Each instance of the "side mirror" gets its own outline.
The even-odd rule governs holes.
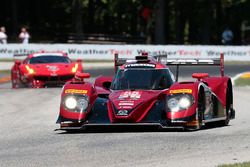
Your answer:
[[[94,85],[100,87],[104,88],[105,89],[109,90],[113,79],[113,77],[107,76],[98,76],[95,81]]]
[[[198,81],[199,81],[204,78],[209,77],[209,74],[207,73],[194,73],[193,72],[192,77],[198,79]]]
[[[77,72],[75,75],[75,81],[84,81],[85,78],[90,78],[90,74],[89,73],[85,73]]]
[[[15,64],[19,66],[21,63],[21,61],[19,60],[15,60]]]

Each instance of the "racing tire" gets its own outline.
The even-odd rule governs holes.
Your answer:
[[[26,88],[25,83],[23,83],[20,79],[20,77],[16,76],[15,78],[14,75],[16,74],[11,73],[11,85],[13,89],[20,88],[25,88],[25,86]]]
[[[219,126],[228,126],[228,125],[230,121],[230,114],[232,99],[231,101],[232,96],[231,93],[231,89],[228,83],[226,94],[226,119],[222,121],[219,122]]]
[[[16,80],[12,80],[11,82],[13,90],[14,89],[19,88],[18,83],[17,85]]]
[[[11,83],[12,81],[11,85],[12,83],[12,87],[13,89],[20,88],[25,88],[25,85],[19,81],[15,80],[14,82],[12,79]]]
[[[204,91],[200,91],[198,97],[198,101],[196,115],[196,119],[198,119],[198,124],[195,126],[189,126],[185,127],[186,130],[191,131],[196,131],[201,129],[203,125],[204,116],[205,108],[205,96]]]
[[[19,88],[23,86],[22,85],[18,79],[14,79],[13,74],[11,76],[11,84],[13,89]]]

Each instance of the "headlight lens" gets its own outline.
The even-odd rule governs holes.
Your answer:
[[[190,98],[189,98],[186,96],[182,97],[179,99],[179,106],[182,108],[189,108],[191,104],[191,102]]]
[[[73,97],[67,97],[65,100],[65,107],[72,110],[73,109],[75,109],[77,105],[77,100]]]
[[[88,102],[87,99],[83,98],[82,99],[78,99],[77,102],[77,108],[81,110],[81,111],[85,111],[86,110],[88,106]]]
[[[187,109],[194,103],[194,99],[192,95],[186,94],[177,94],[175,95],[169,96],[167,102],[167,106],[169,111],[174,112],[178,112],[178,111]]]
[[[71,72],[72,70],[72,73],[76,73],[76,72],[78,68],[78,64],[74,64],[76,65],[72,68]]]
[[[87,107],[88,109],[89,101],[87,96],[79,95],[71,95],[69,96],[65,96],[62,104],[63,104],[66,109],[70,111],[77,112],[81,112],[86,111]]]
[[[30,68],[27,64],[25,67],[29,74],[34,74],[35,70],[34,72],[34,69]]]
[[[170,98],[167,103],[168,107],[171,111],[178,111],[179,107],[178,104],[178,100],[175,98]]]

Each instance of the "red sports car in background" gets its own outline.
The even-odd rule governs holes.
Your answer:
[[[67,55],[66,53],[60,52],[42,52],[40,53],[35,53],[27,55],[13,55],[16,56],[26,56],[25,60],[15,60],[15,63],[11,69],[11,74],[12,88],[29,87],[36,88],[40,88],[52,86],[60,86],[64,85],[68,81],[73,79],[76,72],[82,72],[82,67],[81,60],[77,60],[77,62],[73,62]]]
[[[71,82],[67,82],[62,91],[61,98],[60,111],[57,123],[60,123],[60,130],[84,129],[90,126],[154,126],[162,128],[184,128],[190,130],[198,130],[204,125],[211,122],[216,122],[221,125],[227,125],[230,119],[235,118],[235,112],[233,108],[233,92],[231,78],[224,76],[223,54],[220,59],[214,59],[206,60],[202,59],[178,60],[165,59],[160,56],[155,58],[146,56],[138,56],[133,60],[115,59],[115,65],[119,67],[114,78],[102,76],[96,79],[94,84],[84,81],[84,79],[91,76],[87,73],[76,73],[76,78]],[[211,77],[206,73],[195,73],[191,76],[196,80],[184,82],[177,82],[167,65],[176,65],[178,74],[180,65],[216,65],[221,67],[221,76],[215,76]]]

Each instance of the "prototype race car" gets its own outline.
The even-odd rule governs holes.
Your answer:
[[[35,53],[27,55],[13,55],[16,56],[27,56],[23,61],[17,59],[11,69],[11,74],[12,88],[29,87],[36,88],[40,88],[52,86],[62,86],[68,81],[72,80],[74,77],[76,72],[82,72],[82,65],[81,60],[77,60],[77,63],[70,60],[66,53],[60,52],[41,52],[39,53]]]
[[[189,130],[197,130],[207,123],[212,122],[216,122],[221,125],[228,125],[229,121],[235,117],[235,112],[233,108],[233,94],[231,78],[224,76],[224,58],[222,54],[220,59],[215,59],[207,60],[201,59],[179,60],[167,59],[163,56],[159,56],[155,58],[146,56],[138,56],[133,60],[127,60],[116,57],[115,62],[115,67],[119,67],[114,78],[101,76],[96,79],[94,84],[84,81],[85,78],[89,78],[91,74],[85,73],[76,73],[75,80],[66,83],[62,91],[59,117],[57,121],[60,125],[60,130],[84,129],[90,126],[155,126],[159,128],[183,128]],[[221,76],[217,77],[211,77],[206,73],[195,73],[191,75],[196,81],[182,82],[176,82],[172,73],[167,65],[175,65],[179,68],[180,65],[215,65],[220,66],[221,72]],[[178,75],[179,70],[177,70],[177,79]]]

